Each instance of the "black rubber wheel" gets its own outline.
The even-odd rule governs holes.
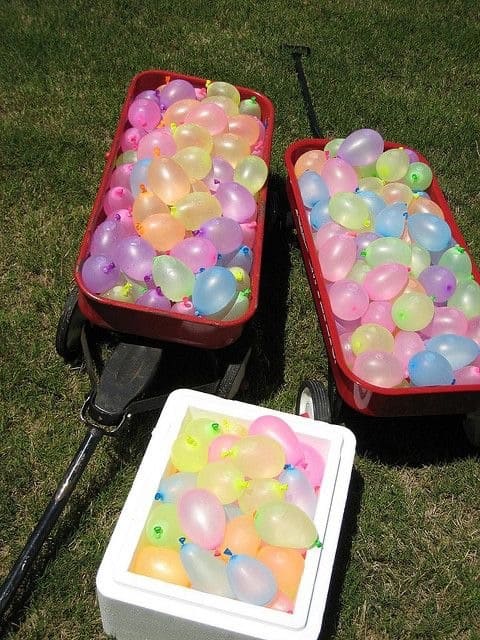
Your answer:
[[[78,306],[78,293],[75,288],[68,294],[62,314],[58,323],[55,340],[55,347],[59,356],[63,358],[66,363],[75,366],[80,365],[83,359],[83,355],[81,343],[81,333],[86,321]]]
[[[295,410],[296,414],[317,420],[331,423],[331,411],[327,388],[324,384],[317,380],[306,380],[301,383],[298,391]]]
[[[330,365],[328,368],[328,395],[331,412],[331,422],[337,424],[342,424],[342,420],[344,419],[345,409],[345,404],[338,392],[333,374]]]

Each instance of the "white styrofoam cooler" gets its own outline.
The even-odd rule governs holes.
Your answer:
[[[96,581],[98,602],[105,632],[121,640],[243,640],[247,637],[265,640],[316,640],[321,628],[351,475],[355,451],[355,437],[344,427],[272,410],[191,390],[179,389],[170,394],[158,421],[99,568]],[[306,554],[305,568],[292,614],[194,590],[130,572],[128,569],[162,476],[168,465],[171,447],[186,416],[199,417],[203,415],[213,416],[218,420],[230,418],[247,425],[256,418],[265,414],[275,415],[285,420],[301,439],[316,447],[326,461],[325,469],[314,519],[323,547],[310,549]]]

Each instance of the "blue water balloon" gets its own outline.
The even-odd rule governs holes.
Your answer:
[[[405,203],[401,202],[397,202],[386,206],[375,216],[375,233],[381,236],[388,237],[395,237],[400,238],[403,234],[407,217],[407,207]]]
[[[203,548],[195,543],[185,543],[182,538],[183,543],[180,549],[180,558],[184,568],[190,579],[192,588],[208,593],[231,598],[235,597],[231,587],[227,574],[227,565],[218,557],[214,556],[212,551]]]
[[[359,196],[366,202],[374,216],[384,209],[386,205],[385,201],[378,193],[371,191],[365,191],[360,189],[355,192]]]
[[[224,267],[218,266],[213,266],[202,271],[196,275],[192,296],[192,301],[195,308],[199,315],[208,317],[227,312],[229,307],[233,304],[237,296],[237,284],[233,273]]]
[[[138,160],[133,166],[130,176],[130,190],[135,198],[140,192],[140,185],[142,184],[147,185],[147,174],[152,158],[143,158],[145,159]]]
[[[268,604],[275,596],[278,590],[277,581],[272,571],[266,565],[255,558],[245,554],[240,554],[232,555],[230,551],[225,549],[224,553],[231,556],[226,566],[228,579],[232,590],[238,600],[261,606]]]
[[[412,385],[417,386],[425,386],[448,385],[452,384],[454,379],[453,369],[447,359],[443,356],[433,351],[426,350],[417,353],[408,361],[408,373]]]
[[[452,237],[450,228],[447,222],[436,216],[431,214],[416,214],[408,217],[407,221],[408,231],[412,241],[417,243],[425,248],[429,251],[436,252],[444,250],[448,247]]]
[[[309,213],[309,219],[310,225],[313,231],[317,231],[324,225],[328,223],[333,221],[328,211],[328,200],[323,202],[317,202],[312,208]]]
[[[317,173],[311,170],[306,170],[298,179],[298,185],[304,205],[308,208],[312,208],[316,203],[328,201],[330,194],[325,180]]]
[[[155,495],[155,500],[171,503],[176,503],[184,492],[188,490],[196,487],[197,477],[197,473],[187,472],[179,472],[162,479]]]
[[[425,346],[428,351],[436,352],[446,358],[454,371],[470,364],[476,359],[480,352],[478,344],[472,339],[468,337],[451,333],[446,333],[435,336],[425,342]]]

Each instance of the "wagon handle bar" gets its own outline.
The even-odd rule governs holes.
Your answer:
[[[302,56],[306,56],[310,55],[310,50],[309,46],[289,44],[283,44],[281,48],[291,53],[293,60],[296,74],[301,91],[309,122],[311,131],[314,138],[321,138],[322,136],[314,108],[312,99],[305,74],[302,61]]]
[[[57,521],[103,435],[104,431],[96,427],[91,427],[76,453],[44,512],[30,536],[17,560],[0,588],[0,618],[3,616],[16,592],[39,552],[47,537]]]

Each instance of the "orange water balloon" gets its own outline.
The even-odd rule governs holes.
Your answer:
[[[159,547],[151,545],[146,545],[141,547],[136,551],[129,569],[131,572],[158,579],[171,583],[187,587],[190,587],[190,580],[182,564],[179,552],[175,550],[165,547]]]
[[[256,557],[270,569],[276,578],[279,590],[285,594],[292,600],[295,600],[301,580],[303,574],[305,561],[300,551],[296,549],[266,545],[260,548]]]
[[[162,201],[168,205],[172,205],[181,198],[188,194],[191,190],[190,178],[183,168],[173,158],[155,156],[149,166],[147,174],[147,183],[150,188]]]
[[[228,549],[234,554],[245,554],[255,556],[261,545],[261,540],[255,528],[252,517],[245,515],[240,515],[227,522],[225,532],[225,536],[222,545],[222,549]],[[222,557],[226,559],[229,557],[225,555]]]
[[[183,224],[169,213],[158,213],[149,216],[135,226],[139,235],[152,245],[157,251],[162,252],[168,251],[185,238],[185,228]]]
[[[294,171],[297,178],[307,170],[312,170],[319,174],[321,173],[321,170],[327,159],[324,151],[319,149],[313,149],[302,154],[295,163],[294,167]]]
[[[140,191],[134,201],[132,211],[132,216],[134,224],[139,224],[147,217],[154,214],[169,214],[170,212],[168,206],[152,191],[147,189],[145,185],[141,184],[140,187]]]

